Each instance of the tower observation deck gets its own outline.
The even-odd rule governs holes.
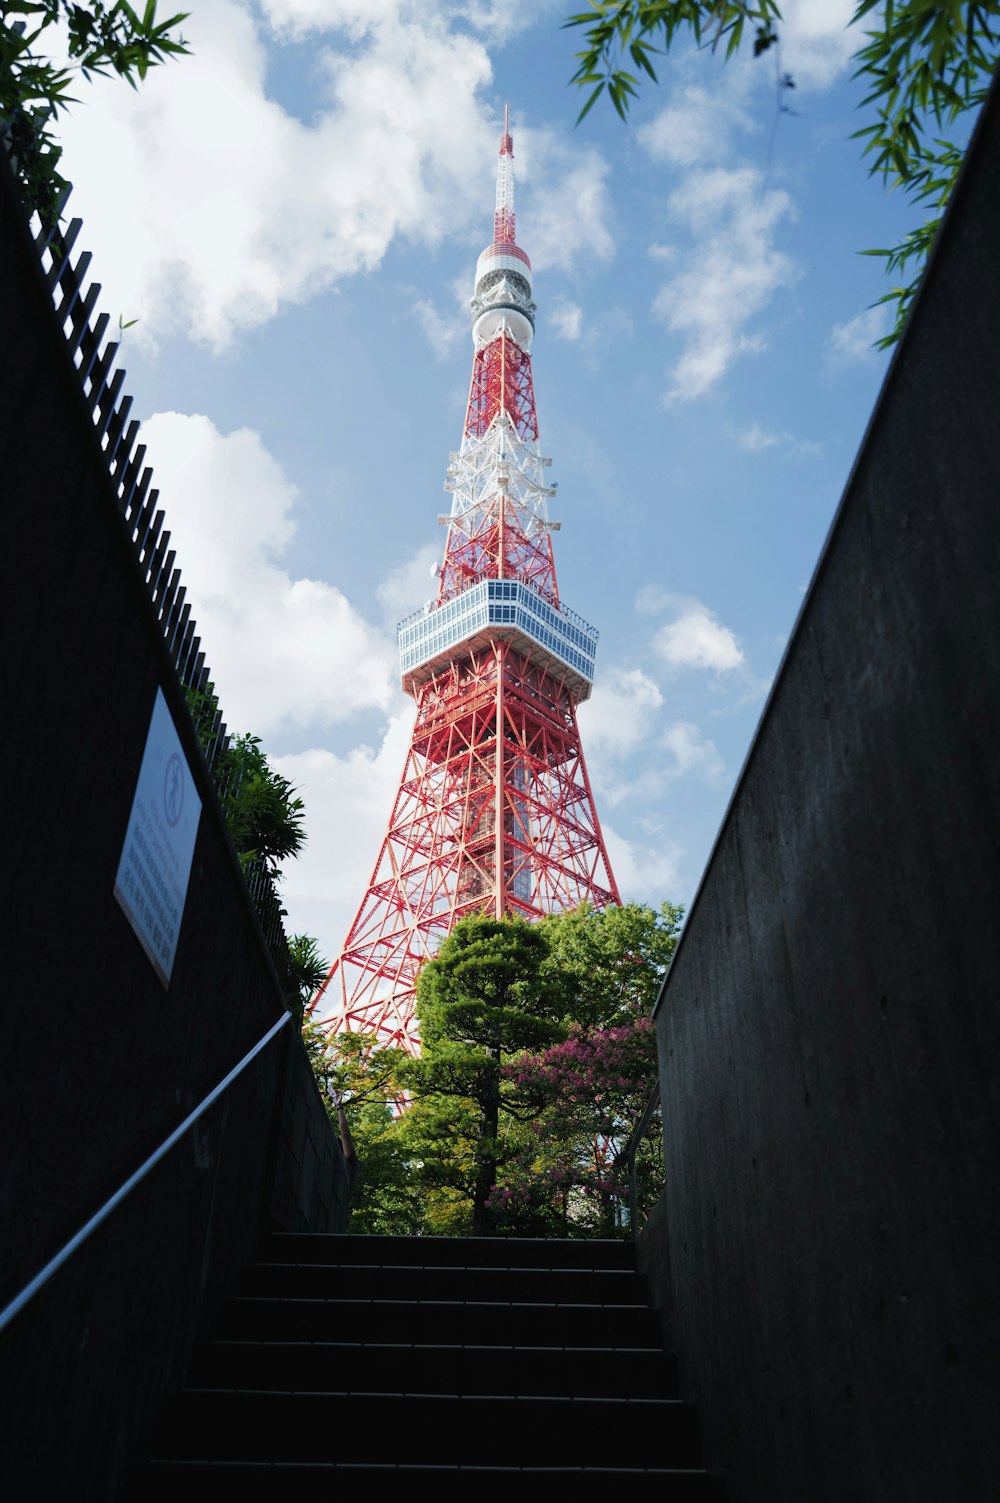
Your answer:
[[[533,918],[588,902],[597,907],[619,901],[593,799],[577,728],[576,708],[591,692],[598,633],[559,599],[552,543],[550,460],[541,454],[530,355],[536,318],[531,263],[515,238],[513,144],[506,113],[499,151],[493,238],[478,259],[472,303],[473,369],[461,446],[451,457],[444,488],[451,494],[451,510],[437,520],[448,527],[435,597],[398,627],[402,685],[417,703],[414,729],[381,848],[356,918],[310,1011],[334,1031],[365,1031],[416,1054],[420,1042],[414,1007],[418,972],[459,918],[472,912]]]

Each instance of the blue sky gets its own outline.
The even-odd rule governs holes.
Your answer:
[[[690,903],[873,405],[887,360],[870,348],[886,321],[871,305],[885,288],[880,261],[856,252],[896,241],[913,219],[905,202],[868,178],[851,132],[861,124],[845,25],[854,0],[807,0],[787,5],[781,56],[723,64],[709,53],[677,52],[623,125],[602,103],[575,129],[580,97],[567,86],[577,36],[558,28],[565,4],[434,0],[190,0],[193,57],[154,72],[141,92],[101,81],[64,124],[65,165],[108,313],[131,321],[122,355],[196,617],[230,725],[255,732],[307,801],[309,846],[284,883],[290,928],[314,934],[334,957],[370,875],[407,745],[413,706],[399,690],[394,625],[432,594],[431,566],[440,555],[447,455],[459,445],[472,356],[468,309],[476,257],[491,235],[497,139],[508,99],[515,147],[518,239],[533,260],[539,317],[532,354],[543,451],[553,457],[557,565],[563,601],[601,630],[596,687],[579,720],[600,814],[623,897]],[[775,64],[796,79],[778,115]]]

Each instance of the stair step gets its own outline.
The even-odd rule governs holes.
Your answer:
[[[647,1306],[645,1279],[630,1270],[586,1269],[567,1270],[454,1266],[448,1267],[261,1261],[245,1274],[240,1293],[262,1296],[313,1297],[348,1297],[355,1299],[431,1300],[448,1302],[495,1301],[526,1304],[533,1303],[626,1304]]]
[[[260,1254],[263,1261],[371,1264],[386,1266],[479,1267],[556,1269],[635,1269],[634,1248],[632,1243],[616,1239],[468,1238],[271,1232],[262,1239]]]
[[[563,1348],[384,1343],[218,1341],[200,1352],[192,1380],[196,1387],[255,1389],[319,1389],[347,1387],[369,1391],[409,1387],[413,1374],[419,1374],[420,1386],[425,1393],[481,1393],[487,1384],[489,1392],[599,1397],[613,1397],[625,1392],[634,1397],[667,1397],[676,1394],[676,1369],[659,1348]]]
[[[722,1496],[719,1484],[701,1469],[570,1467],[445,1466],[408,1463],[213,1463],[204,1461],[161,1459],[143,1469],[141,1480],[133,1479],[122,1503],[203,1503],[295,1503],[334,1496],[335,1488],[347,1489],[368,1482],[385,1488],[405,1483],[433,1485],[435,1498],[501,1497],[504,1486],[516,1485],[529,1495],[537,1487],[536,1498],[562,1485],[572,1489],[573,1501],[614,1498],[620,1486],[623,1495],[672,1503],[717,1503]]]
[[[121,1503],[288,1503],[333,1495],[353,1482],[431,1484],[439,1498],[469,1498],[470,1488],[497,1497],[504,1486],[572,1487],[574,1499],[604,1498],[619,1485],[631,1495],[674,1503],[718,1503],[722,1490],[702,1467],[696,1411],[677,1397],[675,1361],[662,1353],[659,1327],[627,1243],[527,1239],[396,1238],[272,1233],[262,1239],[260,1262],[245,1276],[241,1292],[224,1314],[218,1339],[198,1354],[192,1384],[170,1402],[157,1459],[131,1473]]]
[[[303,1392],[255,1392],[188,1388],[174,1400],[168,1425],[171,1453],[184,1458],[221,1461],[293,1462],[363,1461],[375,1456],[383,1463],[411,1464],[416,1455],[431,1465],[479,1465],[497,1448],[520,1466],[618,1466],[625,1450],[632,1466],[655,1467],[667,1458],[677,1467],[697,1468],[702,1457],[694,1407],[678,1400],[638,1398],[614,1399],[492,1396],[480,1398],[407,1393]],[[420,1373],[410,1373],[408,1383],[419,1382]]]
[[[649,1346],[659,1338],[654,1315],[647,1307],[635,1305],[522,1304],[498,1302],[465,1302],[280,1298],[242,1295],[224,1313],[219,1334],[225,1339],[316,1340],[391,1343],[405,1332],[410,1344],[493,1345],[539,1345],[564,1347]]]

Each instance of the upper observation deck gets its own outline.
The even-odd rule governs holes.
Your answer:
[[[544,599],[529,585],[520,580],[486,578],[439,606],[431,605],[403,620],[398,629],[403,689],[414,696],[419,685],[456,660],[456,649],[486,646],[499,638],[507,641],[532,662],[563,679],[575,704],[590,697],[599,632],[576,614]]]

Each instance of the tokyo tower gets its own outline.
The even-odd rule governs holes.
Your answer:
[[[417,703],[414,729],[375,869],[340,954],[310,1007],[335,1032],[368,1032],[415,1055],[420,1047],[414,1008],[418,972],[459,918],[472,912],[537,918],[587,902],[598,908],[619,902],[582,753],[575,707],[590,695],[598,633],[559,601],[548,501],[556,492],[546,473],[551,461],[540,454],[530,352],[535,320],[530,261],[515,239],[513,145],[507,111],[499,151],[493,239],[478,259],[472,304],[473,368],[462,445],[451,457],[444,488],[453,496],[450,513],[437,519],[448,528],[435,598],[398,628],[403,688]]]

